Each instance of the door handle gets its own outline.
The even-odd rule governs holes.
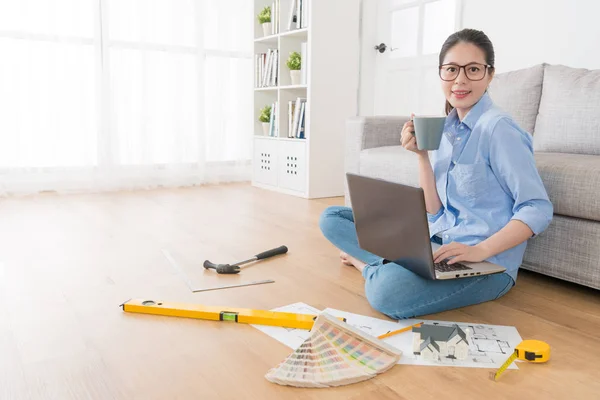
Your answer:
[[[385,43],[381,43],[378,45],[374,46],[374,49],[380,52],[380,53],[384,53],[388,47],[387,46]],[[393,51],[397,49],[398,48],[394,48],[390,47],[390,51]]]

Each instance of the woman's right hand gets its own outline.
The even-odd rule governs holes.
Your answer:
[[[401,146],[408,150],[416,153],[419,155],[427,155],[427,150],[419,150],[416,143],[416,138],[414,134],[414,125],[413,121],[414,113],[411,114],[411,119],[405,123],[401,132]]]

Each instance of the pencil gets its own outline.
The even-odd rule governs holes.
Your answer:
[[[377,337],[380,339],[386,338],[403,332],[410,330],[414,327],[418,327],[423,324],[423,322],[419,322],[419,323],[397,330],[386,333],[379,336]]]

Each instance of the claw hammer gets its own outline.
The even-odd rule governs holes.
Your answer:
[[[209,261],[210,260],[205,260],[203,265],[205,269],[214,269],[217,273],[222,274],[238,274],[241,270],[241,266],[248,263],[282,254],[287,253],[288,249],[284,244],[282,246],[275,248],[262,252],[247,260],[242,261],[234,264],[215,264]]]

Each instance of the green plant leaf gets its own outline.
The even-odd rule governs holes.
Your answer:
[[[301,68],[301,57],[299,53],[297,52],[291,52],[289,57],[286,63],[288,68],[291,70],[300,70]]]
[[[259,119],[260,122],[270,122],[271,108],[271,106],[267,105],[261,109]]]
[[[271,22],[271,9],[269,6],[265,6],[257,16],[259,23],[262,24],[266,23]]]

